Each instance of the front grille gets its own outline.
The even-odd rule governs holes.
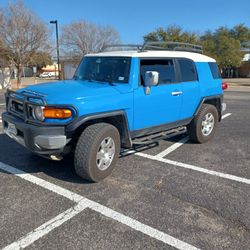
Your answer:
[[[24,103],[20,101],[16,100],[9,99],[11,100],[9,100],[8,111],[11,113],[21,118],[24,118]]]
[[[32,119],[33,121],[32,114],[32,107],[35,105],[41,105],[45,106],[46,104],[44,98],[39,96],[34,96],[33,92],[32,95],[28,95],[28,93],[23,94],[23,93],[14,92],[14,91],[9,90],[6,94],[6,103],[7,111],[13,115],[18,117],[26,121],[30,119]]]

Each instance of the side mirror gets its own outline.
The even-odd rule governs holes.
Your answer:
[[[145,76],[145,83],[146,87],[154,86],[158,85],[159,81],[159,72],[155,71],[146,71]]]

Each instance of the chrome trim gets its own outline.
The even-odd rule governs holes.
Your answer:
[[[183,92],[181,91],[174,91],[176,92],[172,92],[171,95],[174,96],[178,96],[183,94]]]

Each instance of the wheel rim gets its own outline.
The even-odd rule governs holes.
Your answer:
[[[202,134],[205,136],[209,136],[207,135],[211,134],[212,131],[214,127],[214,117],[212,113],[208,113],[203,117],[202,122]]]
[[[103,139],[98,149],[96,157],[96,163],[99,170],[103,171],[107,169],[111,164],[113,160],[115,153],[115,145],[114,141],[111,137],[107,137]]]

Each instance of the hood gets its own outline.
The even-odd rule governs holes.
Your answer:
[[[94,82],[74,80],[68,80],[64,81],[61,81],[44,83],[30,86],[18,91],[22,93],[37,94],[43,96],[48,104],[65,104],[72,103],[78,100],[88,98],[93,98],[95,97],[100,98],[101,96],[112,95],[118,95],[122,93],[126,93],[131,92],[131,86],[128,84],[121,86],[120,84],[118,85],[112,86],[107,83],[99,82]]]

